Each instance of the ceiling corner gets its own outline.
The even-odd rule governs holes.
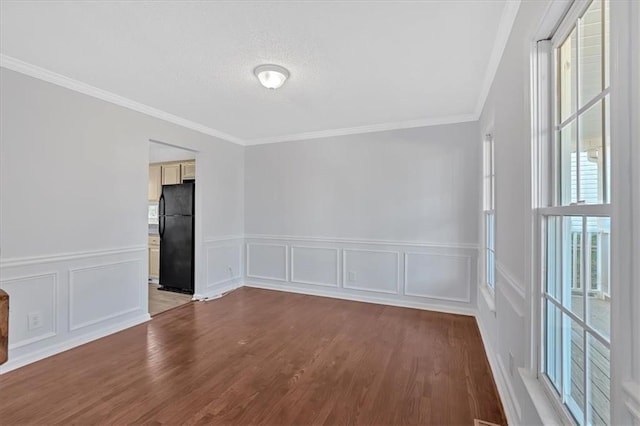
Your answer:
[[[503,54],[505,49],[518,12],[521,4],[521,0],[508,0],[505,4],[500,20],[499,26],[487,69],[486,69],[474,115],[479,118],[481,116],[485,103],[494,80]]]

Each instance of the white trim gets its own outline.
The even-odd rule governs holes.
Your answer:
[[[511,394],[508,390],[505,378],[500,372],[497,361],[496,356],[490,343],[482,322],[478,315],[476,315],[476,321],[480,334],[483,345],[496,386],[498,394],[503,406],[507,420],[507,424],[512,425],[517,425],[521,423],[518,416],[517,412],[515,411],[514,404],[511,400]]]
[[[137,291],[138,297],[137,306],[132,308],[108,314],[101,317],[78,324],[74,324],[73,315],[74,300],[72,291],[75,283],[74,274],[80,271],[102,269],[110,267],[129,263],[138,265],[138,283],[145,283],[142,265],[142,260],[138,259],[127,260],[75,268],[68,269],[69,276],[68,289],[68,331],[74,331],[83,328],[140,310],[143,310],[141,293]]]
[[[538,41],[544,40],[549,38],[557,31],[564,16],[568,11],[574,0],[556,0],[548,2],[549,3],[543,17],[540,22],[538,29],[534,32],[534,36],[531,40],[534,44]]]
[[[637,119],[640,115],[640,78],[632,78],[629,86],[630,100],[630,116],[636,119],[631,121],[630,139],[637,142],[631,146],[630,161],[635,167],[631,167],[631,194],[640,194],[640,167],[636,167],[640,163],[640,137],[640,120]],[[631,319],[633,326],[631,332],[632,345],[631,349],[635,359],[631,366],[631,374],[635,378],[637,399],[640,399],[640,289],[637,284],[632,295],[632,306]],[[631,55],[630,62],[630,75],[640,76],[640,17],[640,2],[635,1],[629,4],[630,51],[636,53]],[[632,225],[633,230],[631,250],[633,250],[632,259],[640,258],[640,217],[640,196],[632,195],[631,206],[632,217],[636,218]],[[640,262],[635,261],[632,266],[632,271],[630,272],[631,282],[640,283]],[[640,426],[640,400],[637,400],[637,412],[635,413],[637,424]]]
[[[243,145],[241,139],[220,131],[152,107],[99,88],[28,63],[4,54],[0,54],[0,66],[4,68],[30,76],[104,101],[117,105],[193,130],[236,144]]]
[[[307,140],[359,134],[397,130],[461,123],[477,121],[479,116],[475,114],[468,114],[427,118],[405,121],[393,122],[361,126],[307,132],[262,138],[250,139],[244,141],[244,146],[252,146],[266,144]]]
[[[580,204],[578,205],[570,205],[546,207],[539,208],[538,211],[541,215],[548,216],[604,216],[602,217],[611,216],[613,209],[611,205],[607,204]]]
[[[44,334],[27,339],[22,340],[8,345],[8,349],[13,350],[30,344],[57,336],[58,332],[58,310],[59,300],[58,289],[59,273],[57,272],[37,273],[39,274],[26,275],[0,280],[0,284],[6,285],[6,283],[26,281],[36,278],[51,277],[53,278],[52,282],[53,286],[52,315],[52,331]]]
[[[408,296],[417,297],[440,300],[467,303],[471,303],[471,262],[472,258],[468,255],[458,254],[432,253],[415,252],[404,252],[404,277],[402,290],[404,295]],[[423,295],[407,292],[408,258],[411,255],[436,256],[444,257],[461,258],[466,259],[466,273],[467,273],[465,285],[466,285],[466,297],[464,298],[447,297],[443,296]]]
[[[342,287],[346,289],[379,293],[391,294],[396,295],[400,295],[400,252],[394,251],[359,249],[342,249]],[[347,262],[346,256],[347,252],[364,252],[379,253],[396,254],[396,290],[395,292],[387,290],[373,289],[369,287],[351,286],[345,284],[349,282],[346,278],[346,260]]]
[[[561,19],[551,39],[554,47],[555,48],[567,38],[576,25],[577,21],[584,13],[591,4],[593,0],[574,0],[572,3],[570,8]]]
[[[389,246],[410,246],[432,248],[459,249],[469,249],[476,250],[480,248],[480,244],[466,243],[450,243],[420,242],[385,240],[363,239],[336,238],[328,237],[304,236],[277,235],[259,234],[249,234],[244,236],[246,240],[257,240],[296,241],[316,242],[342,244],[363,244]]]
[[[31,64],[4,54],[0,54],[0,67],[4,68],[84,94],[135,111],[232,143],[245,146],[323,138],[348,135],[442,125],[477,121],[479,116],[477,112],[466,114],[425,118],[419,119],[334,129],[330,129],[246,140],[175,115],[82,82]],[[485,84],[491,85],[495,73],[495,69],[486,75],[493,75],[490,80],[485,79]],[[477,105],[484,105],[486,94],[484,94],[484,99]],[[488,93],[488,89],[482,88],[481,93]],[[506,3],[508,4],[517,2],[519,6],[520,0]]]
[[[208,291],[203,294],[199,293],[194,294],[192,300],[197,301],[205,301],[216,299],[222,297],[224,294],[242,287],[245,285],[241,282],[239,283],[235,280],[229,280],[227,285],[218,285],[215,289]]]
[[[485,103],[494,80],[503,54],[506,46],[521,4],[521,0],[506,1],[500,20],[496,36],[488,65],[486,69],[474,114],[477,120],[482,113]]]
[[[27,339],[25,339],[13,344],[10,344],[8,347],[9,350],[13,350],[44,340],[54,337],[58,335],[56,331],[52,331],[47,333]]]
[[[514,290],[521,299],[526,299],[526,290],[518,284],[518,282],[502,263],[496,260],[495,264],[497,272],[499,272],[504,278],[506,283]]]
[[[211,247],[206,247],[205,250],[206,272],[206,279],[205,288],[214,287],[224,283],[242,278],[242,257],[243,246],[242,242],[237,244],[233,244],[215,245]],[[210,250],[220,249],[222,248],[230,248],[235,249],[236,247],[239,251],[239,267],[238,271],[241,275],[237,275],[225,278],[209,284],[209,278],[211,275],[210,266]],[[228,239],[224,240],[218,240],[221,241],[225,241],[236,240],[234,239]]]
[[[206,286],[207,289],[210,288],[219,286],[226,283],[232,282],[243,278],[242,277],[241,275],[237,275],[239,276],[235,276],[228,278],[222,279],[212,283],[207,283]]]
[[[210,244],[220,242],[235,240],[239,240],[244,239],[244,235],[230,235],[226,236],[220,236],[216,237],[206,238],[203,241],[204,244]]]
[[[290,282],[294,283],[316,285],[334,288],[339,288],[340,284],[340,248],[329,247],[297,246],[291,245],[290,250],[290,254],[291,258],[290,263]],[[331,250],[336,252],[336,271],[335,284],[331,283],[325,283],[313,281],[297,280],[295,278],[295,248],[306,249]]]
[[[493,48],[484,75],[475,108],[472,113],[444,116],[427,117],[418,119],[342,128],[330,129],[250,139],[243,139],[124,97],[88,84],[4,54],[0,54],[0,67],[24,74],[99,99],[220,139],[240,145],[249,146],[274,143],[315,139],[357,134],[415,128],[477,121],[481,114],[490,89],[492,85],[522,0],[512,0],[506,2],[501,16]]]
[[[480,293],[482,294],[486,304],[489,310],[495,314],[496,313],[495,300],[495,294],[494,290],[489,287],[488,285],[484,284],[480,284]]]
[[[496,357],[496,362],[501,376],[505,385],[506,390],[509,396],[508,400],[512,405],[518,420],[515,424],[520,424],[522,420],[522,411],[518,400],[517,395],[514,390],[510,379],[505,367],[499,354]]]
[[[391,306],[432,311],[469,316],[475,317],[476,313],[476,309],[470,308],[446,306],[437,304],[427,303],[420,301],[412,301],[386,297],[381,294],[376,296],[341,292],[336,292],[329,289],[317,288],[305,288],[297,286],[277,284],[275,283],[263,283],[247,281],[243,286],[251,288],[260,288],[270,290],[301,294],[345,300]]]
[[[260,243],[259,243],[252,242],[246,244],[246,278],[254,278],[274,281],[287,282],[289,277],[288,278],[289,266],[289,252],[287,244]],[[250,274],[251,265],[250,260],[250,245],[263,246],[268,246],[279,247],[284,248],[285,256],[285,263],[284,278],[262,276]]]
[[[634,416],[636,424],[640,424],[640,383],[628,381],[622,383],[622,388],[626,395],[626,399],[625,404],[630,413]]]
[[[563,314],[567,316],[574,322],[578,324],[583,330],[583,331],[587,332],[609,350],[611,349],[611,344],[609,340],[598,330],[594,328],[590,325],[586,319],[581,318],[572,311],[564,306],[560,301],[549,294],[544,294],[543,296],[544,300],[552,303],[556,309],[560,310]]]
[[[51,346],[35,352],[29,353],[20,357],[11,359],[5,364],[0,367],[0,375],[32,363],[57,354],[109,335],[132,327],[143,323],[152,319],[147,312],[136,317],[95,331],[63,342],[59,344]]]
[[[543,384],[536,376],[535,371],[519,368],[519,374],[536,410],[537,413],[541,420],[543,425],[554,425],[573,424],[566,422],[567,418],[565,412],[561,417],[556,409],[557,402],[549,398]]]
[[[110,249],[66,253],[51,255],[3,259],[0,259],[0,268],[8,268],[38,264],[58,262],[106,256],[110,256],[124,254],[141,251],[146,251],[149,247],[146,245],[142,246],[134,246]]]
[[[555,130],[558,131],[562,130],[573,121],[580,116],[584,115],[586,111],[593,107],[596,104],[601,101],[610,94],[610,87],[607,87],[583,106],[579,108],[561,123],[555,125]]]

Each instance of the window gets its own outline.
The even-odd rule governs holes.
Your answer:
[[[483,165],[483,211],[484,231],[485,283],[490,289],[495,289],[495,180],[494,157],[494,144],[492,134],[486,134],[483,146],[483,154],[484,158]]]
[[[541,370],[551,390],[579,424],[610,424],[610,300],[611,296],[610,267],[610,239],[612,203],[610,187],[611,165],[610,157],[609,32],[609,0],[594,0],[590,2],[576,1],[552,39],[552,78],[555,94],[552,101],[553,133],[549,154],[551,167],[543,171],[543,178],[549,191],[539,211],[542,231],[540,236],[544,253],[542,261],[542,355]]]

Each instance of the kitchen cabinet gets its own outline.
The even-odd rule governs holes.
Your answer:
[[[150,165],[149,168],[148,194],[148,202],[158,202],[161,192],[161,174],[162,170],[160,165]]]
[[[181,163],[181,173],[182,181],[195,179],[195,162],[183,162],[185,163]]]
[[[160,255],[160,237],[156,235],[150,235],[149,238],[148,252],[149,256],[149,279],[159,279]]]
[[[162,185],[179,184],[181,183],[181,166],[179,162],[175,164],[168,164],[162,165]]]

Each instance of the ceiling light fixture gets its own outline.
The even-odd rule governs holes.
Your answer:
[[[262,65],[255,68],[254,73],[263,86],[269,89],[279,89],[285,82],[289,78],[290,74],[288,70],[281,66],[270,64]]]

